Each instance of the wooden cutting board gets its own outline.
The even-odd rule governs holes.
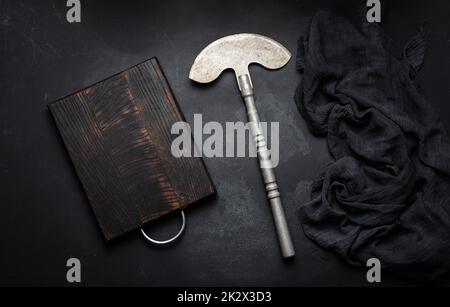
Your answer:
[[[106,240],[110,240],[140,227],[149,222],[176,210],[184,208],[201,199],[215,194],[215,190],[201,158],[175,158],[171,153],[171,142],[177,136],[170,133],[173,122],[185,121],[156,57],[140,64],[53,103],[49,107],[98,222]]]

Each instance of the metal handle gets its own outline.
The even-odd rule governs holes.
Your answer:
[[[142,228],[140,229],[142,234],[146,239],[146,240],[155,245],[159,245],[159,246],[171,244],[172,243],[179,238],[182,233],[183,233],[185,229],[186,221],[185,215],[183,210],[181,210],[182,223],[181,227],[175,236],[167,240],[159,241],[161,240],[156,240],[152,238],[148,235],[146,233]]]
[[[293,257],[295,252],[285,216],[275,175],[266,142],[264,134],[262,130],[258,113],[255,105],[252,85],[249,76],[245,74],[240,76],[238,78],[242,96],[245,102],[246,107],[252,133],[256,146],[261,172],[263,179],[268,200],[269,200],[276,230],[281,250],[282,256],[286,258]]]

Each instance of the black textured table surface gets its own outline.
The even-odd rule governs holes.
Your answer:
[[[256,161],[248,159],[204,159],[219,196],[187,211],[188,227],[182,240],[167,248],[153,248],[136,232],[109,244],[105,243],[47,108],[48,103],[154,56],[158,58],[188,122],[193,123],[193,114],[202,113],[204,121],[233,122],[246,120],[245,109],[238,92],[233,74],[228,72],[210,86],[197,86],[188,79],[189,69],[197,53],[209,43],[225,35],[244,32],[260,33],[278,40],[295,55],[297,38],[306,31],[310,19],[323,1],[220,1],[216,0],[176,1],[82,1],[82,22],[69,24],[66,20],[66,1],[0,1],[0,197],[2,209],[0,228],[0,285],[66,285],[66,260],[74,256],[82,261],[82,285],[216,286],[273,286],[368,285],[365,268],[350,267],[333,254],[318,247],[303,235],[296,209],[309,197],[309,184],[329,160],[325,141],[311,136],[294,103],[293,95],[300,78],[293,59],[283,70],[269,71],[257,66],[251,68],[259,109],[264,121],[280,121],[280,162],[277,172],[288,220],[297,252],[296,258],[290,261],[281,260],[270,214]],[[409,1],[381,2],[389,6],[382,17],[384,26],[398,50],[415,33],[425,18],[430,24],[427,55],[420,79],[423,94],[439,112],[446,126],[450,131],[450,34],[449,5],[447,1]],[[147,229],[160,237],[177,229],[179,216],[173,216]],[[381,285],[402,285],[414,283],[383,272]],[[449,278],[437,282],[448,285]]]

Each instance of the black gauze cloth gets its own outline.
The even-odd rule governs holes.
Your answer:
[[[334,160],[312,185],[311,201],[301,206],[300,213],[303,229],[306,235],[318,244],[339,254],[350,264],[365,265],[368,259],[374,257],[380,260],[381,266],[397,273],[422,280],[430,280],[448,271],[450,263],[450,148],[447,134],[435,113],[417,90],[415,78],[424,58],[425,50],[425,33],[424,28],[407,44],[401,57],[394,56],[388,49],[380,26],[363,21],[356,22],[328,12],[319,12],[313,19],[307,36],[299,40],[298,67],[302,74],[302,80],[297,90],[295,99],[299,109],[313,135],[327,138],[328,148]]]

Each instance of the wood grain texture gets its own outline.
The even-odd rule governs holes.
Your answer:
[[[170,150],[172,140],[176,137],[170,133],[173,123],[184,120],[170,88],[157,60],[153,58],[74,94],[52,103],[49,107],[103,233],[106,240],[111,240],[175,210],[181,209],[201,199],[215,194],[215,190],[201,158],[174,158]]]

